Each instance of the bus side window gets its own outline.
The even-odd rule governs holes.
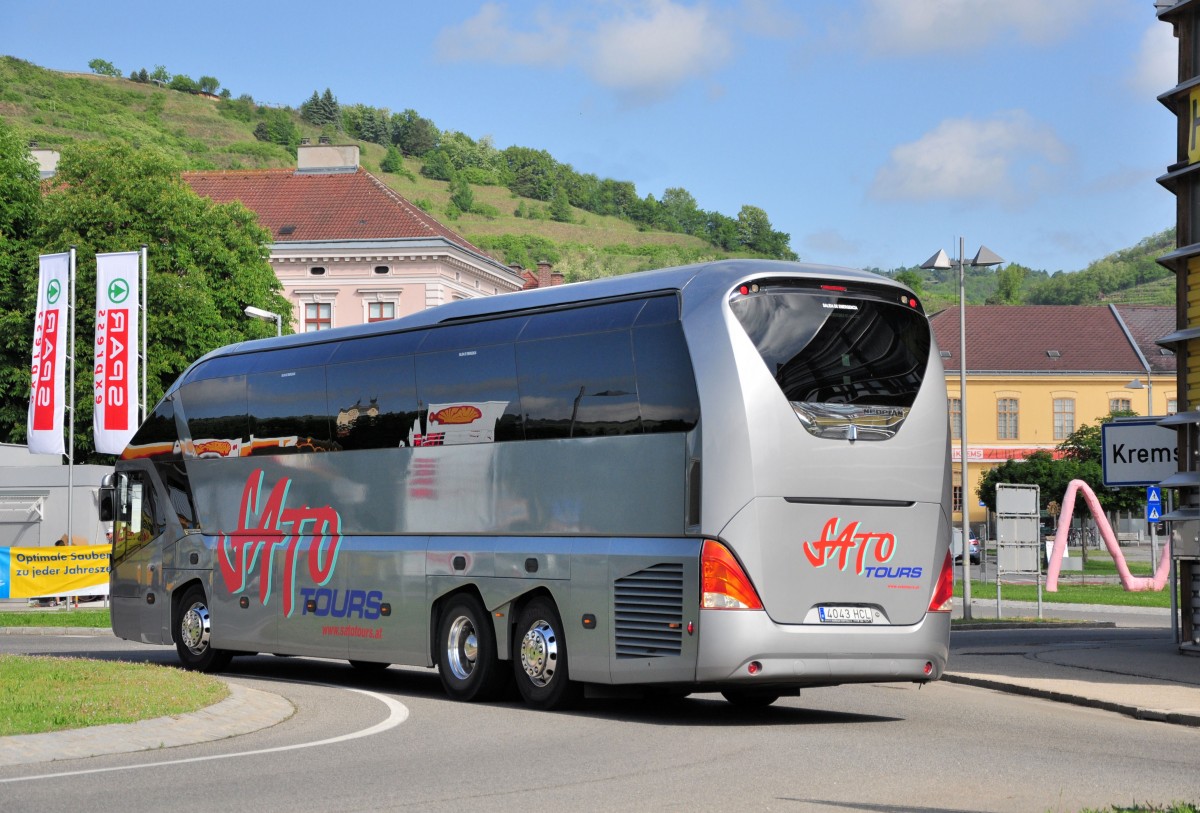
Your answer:
[[[518,380],[527,439],[572,438],[637,434],[641,431],[631,338],[628,329],[606,332],[518,342],[517,347]]]
[[[127,521],[118,520],[114,522],[112,561],[117,562],[163,533],[165,526],[158,513],[152,486],[143,473],[135,472],[129,475],[128,493],[130,513]]]

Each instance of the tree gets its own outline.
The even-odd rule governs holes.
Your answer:
[[[400,173],[404,171],[404,163],[400,151],[393,145],[388,148],[384,158],[382,160],[380,166],[381,171],[389,173]]]
[[[199,93],[199,86],[196,81],[184,74],[176,74],[171,79],[168,85],[172,90],[193,94]]]
[[[457,207],[461,212],[470,212],[474,205],[474,194],[470,185],[464,177],[460,175],[456,175],[450,182],[451,203]]]
[[[95,74],[117,78],[121,78],[123,74],[121,70],[117,68],[111,63],[105,60],[96,58],[98,59],[93,59],[88,62],[88,66]]]
[[[171,75],[163,65],[156,65],[154,69],[149,76],[150,80],[164,84],[168,83],[172,79]]]
[[[1030,269],[1015,263],[1011,263],[1007,267],[1000,269],[996,272],[997,289],[994,294],[986,300],[987,304],[1000,305],[1014,305],[1021,304],[1023,300],[1022,290],[1026,280],[1030,273]]]
[[[911,270],[904,270],[896,274],[894,278],[898,282],[907,286],[920,296],[922,292],[923,277],[919,272]]]
[[[201,76],[197,82],[200,92],[215,95],[217,90],[220,86],[220,82],[217,78],[210,76]]]
[[[30,371],[38,252],[34,234],[40,219],[42,203],[38,167],[31,157],[25,141],[0,118],[0,358],[4,359],[0,367],[0,440],[13,441],[23,440],[30,386]],[[19,426],[19,433],[12,430]]]
[[[54,253],[77,245],[76,357],[82,370],[89,369],[94,330],[89,313],[94,307],[95,253],[134,250],[146,243],[151,274],[147,292],[149,307],[149,396],[152,405],[191,361],[219,346],[269,334],[271,327],[244,317],[243,308],[250,303],[286,315],[291,311],[265,253],[270,236],[257,222],[256,216],[240,204],[218,204],[196,195],[180,176],[181,167],[156,148],[116,142],[88,142],[64,148],[56,176],[43,201],[41,217],[33,238],[39,253]],[[77,374],[75,447],[83,458],[95,458],[91,436],[91,378]],[[0,392],[0,436],[23,439],[28,377],[20,389]],[[33,317],[29,316],[30,329],[21,337],[19,353],[6,350],[2,368],[28,369]]]
[[[552,220],[559,222],[569,223],[573,221],[573,214],[567,193],[565,189],[559,188],[549,206],[549,214]]]
[[[440,133],[430,120],[420,117],[414,110],[408,109],[402,113],[393,115],[390,123],[393,141],[403,154],[410,157],[422,156],[439,145]]]

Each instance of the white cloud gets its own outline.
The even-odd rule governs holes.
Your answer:
[[[1023,41],[1041,44],[1052,43],[1078,33],[1081,24],[1090,17],[1103,15],[1112,8],[1112,0],[866,0],[861,15],[871,51],[894,54],[965,52],[975,51],[992,41],[1013,32]]]
[[[1133,91],[1139,95],[1152,98],[1168,90],[1176,85],[1178,80],[1178,43],[1169,24],[1155,21],[1142,36],[1138,52],[1135,58],[1134,71],[1129,81]]]
[[[510,21],[507,8],[500,4],[488,2],[482,5],[477,14],[460,24],[443,29],[435,39],[435,51],[440,58],[449,61],[476,61],[510,65],[562,65],[572,51],[572,33],[569,27],[559,22],[544,9],[534,12],[532,29],[522,31],[516,30]]]
[[[728,20],[722,21],[705,4],[689,5],[673,0],[624,0],[573,9],[570,15],[541,8],[522,30],[513,24],[508,5],[486,2],[472,18],[442,30],[435,40],[437,56],[448,61],[470,61],[507,65],[550,66],[575,65],[599,84],[632,101],[651,101],[668,95],[691,80],[706,77],[727,63],[734,51]],[[773,0],[746,0],[746,14],[742,27],[768,25],[774,19],[776,31],[786,30],[791,21]]]
[[[1019,205],[1044,184],[1053,182],[1060,166],[1071,159],[1070,151],[1049,127],[1036,121],[1023,111],[1013,111],[983,121],[969,118],[946,120],[917,140],[894,148],[887,163],[877,171],[870,190],[871,197],[883,200],[999,200],[1009,205]]]
[[[640,99],[652,99],[662,97],[692,78],[709,73],[727,60],[733,47],[726,33],[704,6],[687,7],[669,0],[653,0],[648,3],[626,8],[618,17],[600,23],[591,39],[584,67],[599,84]]]

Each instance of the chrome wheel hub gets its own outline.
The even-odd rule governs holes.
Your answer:
[[[200,655],[208,648],[211,628],[211,620],[207,607],[202,604],[198,603],[190,607],[184,614],[181,621],[181,640],[184,646],[194,654]]]
[[[520,649],[521,666],[532,683],[538,687],[544,687],[550,683],[557,669],[558,651],[557,635],[553,628],[544,620],[539,620],[532,625],[524,636]]]
[[[447,659],[450,670],[455,677],[460,680],[467,680],[474,671],[478,655],[478,640],[476,631],[470,619],[465,616],[460,616],[454,620],[450,628],[447,639]]]

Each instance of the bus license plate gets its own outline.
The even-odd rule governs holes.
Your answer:
[[[822,623],[864,623],[869,624],[873,622],[873,613],[871,608],[854,606],[825,606],[819,608],[819,618]]]

